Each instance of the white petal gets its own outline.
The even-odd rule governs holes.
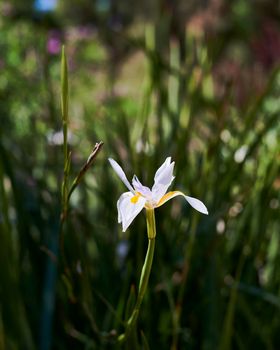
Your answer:
[[[122,223],[123,232],[125,232],[134,219],[140,212],[144,207],[146,202],[145,198],[141,196],[139,196],[136,202],[131,200],[134,196],[135,197],[131,192],[127,192],[123,194],[122,194],[117,203],[118,213],[118,221]]]
[[[185,198],[192,207],[198,211],[204,214],[208,215],[208,211],[206,207],[203,202],[195,198],[189,196],[185,196]]]
[[[173,173],[174,166],[174,162],[171,163],[171,157],[168,157],[164,163],[162,165],[157,171],[154,178],[154,184],[152,188],[152,193],[153,201],[156,203],[162,198],[171,184],[174,178]]]
[[[154,184],[152,188],[152,199],[154,203],[158,203],[160,199],[164,196],[168,189],[173,179],[172,179],[170,183],[166,185],[158,184]]]
[[[127,178],[123,170],[119,164],[114,160],[111,158],[108,159],[112,167],[116,173],[129,190],[134,193],[134,189],[133,188],[127,179]]]
[[[152,196],[152,194],[151,190],[147,187],[143,185],[142,184],[136,175],[134,175],[132,180],[132,184],[135,190],[135,191],[140,192],[143,196],[150,197]]]
[[[154,179],[156,183],[156,179],[161,175],[162,171],[164,171],[166,167],[168,167],[170,165],[171,161],[171,157],[168,157],[165,161],[156,172]]]
[[[171,191],[164,195],[157,204],[156,208],[157,207],[159,207],[165,203],[169,200],[179,195],[184,197],[193,208],[202,213],[208,215],[208,211],[205,205],[199,200],[195,198],[188,196],[184,195],[182,192],[178,191]]]
[[[125,199],[129,198],[130,200],[133,196],[134,195],[130,192],[126,192],[124,193],[120,196],[120,197],[117,202],[118,218],[118,223],[121,223],[122,221],[122,217],[120,208],[122,203],[122,207],[124,205],[125,201]]]

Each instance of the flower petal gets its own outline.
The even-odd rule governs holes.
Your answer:
[[[181,195],[185,197],[185,196],[182,192],[178,191],[171,191],[167,193],[159,200],[159,201],[156,206],[156,207],[160,207],[161,206],[171,199],[177,196]]]
[[[187,196],[182,193],[183,192],[177,191],[171,191],[166,194],[161,198],[156,207],[159,207],[165,203],[169,200],[175,197],[180,195],[184,197],[193,208],[202,213],[208,215],[208,211],[205,205],[199,200],[193,197]]]
[[[118,223],[121,223],[122,221],[122,213],[120,207],[121,209],[121,205],[122,205],[122,209],[124,209],[123,206],[125,202],[125,199],[129,198],[130,200],[133,196],[134,195],[130,192],[126,192],[124,193],[123,193],[120,197],[117,202],[118,218]]]
[[[165,161],[160,167],[157,171],[154,178],[155,182],[156,180],[161,174],[164,170],[164,169],[170,165],[171,161],[171,157],[168,157]]]
[[[117,203],[118,213],[118,222],[122,224],[122,228],[124,233],[134,219],[140,212],[144,207],[146,202],[145,198],[139,195],[140,196],[135,196],[130,192],[124,192],[120,197]]]
[[[135,192],[133,188],[129,182],[123,170],[119,164],[114,160],[111,158],[108,159],[112,167],[121,180],[132,193],[134,193]]]
[[[135,190],[135,191],[140,192],[143,196],[150,197],[152,196],[152,194],[151,190],[147,187],[143,185],[142,184],[136,175],[134,175],[132,180],[132,184]]]
[[[193,197],[187,196],[185,196],[185,198],[192,207],[198,211],[204,214],[208,215],[208,210],[202,201],[199,200]]]
[[[172,182],[174,178],[173,173],[174,166],[174,162],[171,163],[171,157],[168,157],[166,160],[157,171],[154,178],[154,184],[152,188],[152,193],[153,201],[156,203],[161,199],[166,192],[168,188]]]

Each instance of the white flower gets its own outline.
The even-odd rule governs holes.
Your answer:
[[[138,178],[134,174],[132,181],[132,186],[129,182],[123,170],[115,160],[109,158],[109,162],[119,177],[129,190],[129,191],[122,194],[117,202],[118,216],[118,222],[122,224],[123,231],[124,233],[134,219],[144,207],[147,209],[153,209],[159,207],[171,199],[179,195],[183,196],[194,209],[204,214],[208,214],[208,211],[205,205],[198,199],[184,195],[181,191],[173,191],[166,193],[174,178],[173,174],[174,162],[171,162],[171,157],[168,157],[157,171],[154,178],[154,185],[151,189],[141,184]]]

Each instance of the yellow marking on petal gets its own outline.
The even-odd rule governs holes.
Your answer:
[[[135,196],[132,197],[130,201],[132,202],[130,203],[136,204],[138,201],[141,195],[139,192],[136,192]]]
[[[175,197],[176,196],[180,195],[184,196],[184,194],[182,192],[178,191],[171,191],[167,193],[161,198],[156,206],[157,207],[161,206],[162,205],[169,200]]]

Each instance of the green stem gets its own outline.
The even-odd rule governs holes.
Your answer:
[[[147,227],[148,241],[148,247],[145,259],[144,266],[143,264],[140,280],[138,294],[135,306],[133,311],[130,317],[127,322],[125,333],[119,337],[120,341],[128,340],[135,329],[140,310],[143,299],[146,292],[147,287],[151,270],[153,260],[155,245],[156,228],[155,223],[154,209],[147,209],[146,212]]]

